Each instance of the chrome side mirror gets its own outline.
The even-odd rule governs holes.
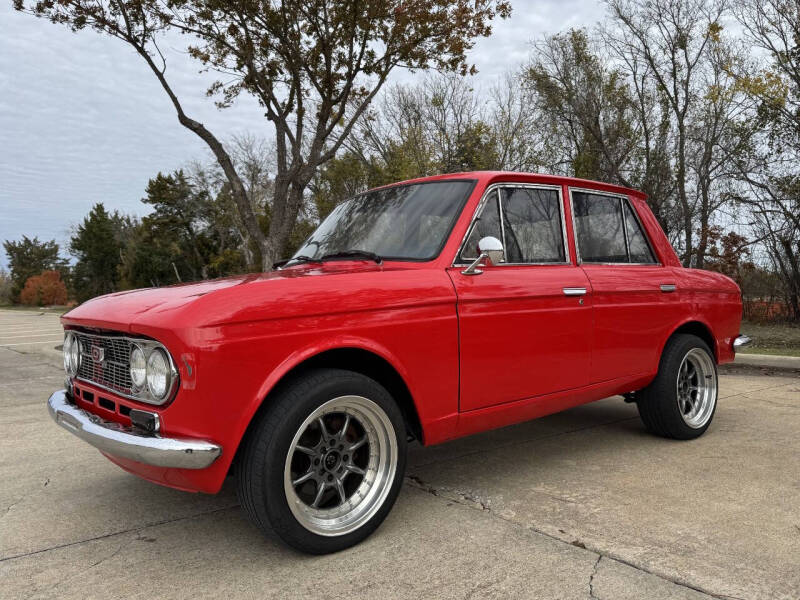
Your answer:
[[[478,244],[479,256],[461,273],[465,275],[474,275],[481,274],[483,271],[477,268],[484,265],[483,261],[486,260],[490,266],[495,266],[500,264],[504,259],[504,252],[502,244],[496,237],[488,236],[481,239]]]

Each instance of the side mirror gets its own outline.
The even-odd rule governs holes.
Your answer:
[[[465,275],[477,275],[483,273],[478,267],[483,265],[484,260],[488,261],[488,265],[495,266],[504,261],[504,252],[502,244],[496,237],[488,236],[481,239],[478,244],[479,256],[461,273]]]
[[[502,244],[497,238],[490,236],[481,239],[478,245],[479,253],[485,256],[488,260],[490,265],[494,266],[498,265],[504,261],[504,252]]]

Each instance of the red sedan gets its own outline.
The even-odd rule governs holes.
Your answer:
[[[188,491],[217,492],[229,472],[236,474],[241,504],[256,525],[306,553],[334,552],[361,541],[378,527],[395,501],[403,479],[408,439],[428,445],[534,418],[620,393],[636,403],[646,428],[657,435],[680,439],[697,438],[710,426],[718,400],[717,364],[733,361],[735,348],[750,341],[740,334],[741,298],[737,284],[720,274],[683,268],[640,192],[601,183],[554,176],[495,172],[475,172],[419,179],[366,192],[339,205],[291,258],[273,272],[107,295],[87,302],[63,316],[66,387],[49,398],[50,412],[57,423],[94,446],[123,469],[154,482]]]

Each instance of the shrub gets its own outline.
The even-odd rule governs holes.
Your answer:
[[[20,303],[27,305],[41,306],[50,305],[62,305],[66,303],[67,299],[67,289],[58,271],[45,271],[38,275],[32,276],[26,281],[23,289],[20,294]]]

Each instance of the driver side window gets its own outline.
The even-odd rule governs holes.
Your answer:
[[[458,262],[472,262],[479,255],[478,244],[481,239],[488,236],[497,238],[504,246],[505,262],[513,264],[558,264],[567,262],[564,240],[560,195],[556,189],[508,184],[493,190],[475,220]]]

